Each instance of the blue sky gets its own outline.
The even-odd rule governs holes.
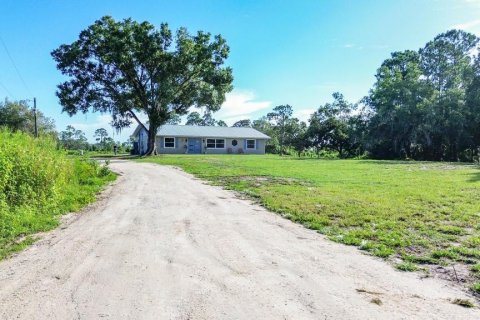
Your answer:
[[[228,95],[225,105],[214,117],[231,123],[244,117],[257,118],[265,114],[276,105],[288,103],[294,107],[295,115],[306,120],[316,107],[330,100],[332,92],[341,91],[350,101],[355,101],[367,94],[374,81],[374,75],[381,62],[394,51],[419,48],[436,35],[452,28],[460,28],[480,35],[480,0],[344,0],[300,0],[252,1],[203,0],[181,1],[139,0],[135,1],[115,0],[1,0],[0,34],[26,85],[22,82],[0,42],[0,97],[12,99],[30,99],[35,96],[41,111],[55,120],[58,130],[63,130],[68,123],[85,131],[91,142],[94,129],[104,127],[113,132],[108,126],[109,116],[91,113],[72,117],[61,113],[61,108],[55,95],[56,85],[64,79],[57,69],[49,53],[61,44],[73,42],[81,31],[103,15],[110,15],[117,19],[130,17],[139,21],[147,20],[155,25],[166,22],[174,29],[184,25],[192,32],[201,30],[224,35],[232,49],[228,63],[234,70],[234,91]],[[134,127],[114,137],[124,142]]]

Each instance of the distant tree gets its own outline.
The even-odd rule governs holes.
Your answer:
[[[4,103],[0,102],[0,126],[4,126],[13,131],[23,131],[34,135],[34,127],[35,127],[33,110],[29,106],[27,102],[23,100],[19,101],[13,101],[5,100]],[[39,134],[55,134],[55,128],[54,121],[37,110],[37,127]]]
[[[252,123],[250,119],[242,119],[244,120],[240,120],[236,122],[231,126],[233,127],[252,127]]]
[[[267,118],[274,123],[275,127],[279,132],[279,139],[280,155],[284,154],[284,150],[285,134],[286,124],[288,120],[292,115],[293,111],[292,107],[289,105],[279,105],[274,108],[273,111],[267,114]]]
[[[180,115],[179,115],[175,113],[173,113],[170,118],[167,122],[167,124],[173,125],[177,125],[180,124],[181,120],[181,119]]]
[[[98,143],[103,144],[105,139],[106,138],[108,137],[108,133],[106,129],[102,128],[98,128],[100,129],[96,129],[94,133],[94,137]]]
[[[226,127],[228,126],[225,121],[221,120],[218,120],[216,123],[217,126]]]
[[[420,55],[423,74],[435,90],[435,96],[429,107],[426,122],[430,125],[426,128],[429,141],[427,158],[434,160],[443,160],[458,161],[461,151],[469,148],[473,145],[472,134],[468,129],[471,125],[470,107],[467,103],[467,90],[471,85],[474,78],[474,65],[472,61],[473,50],[478,47],[479,39],[473,34],[458,30],[451,30],[437,36],[420,50]]]
[[[186,115],[191,106],[202,107],[212,111],[217,111],[225,100],[225,94],[232,90],[232,69],[222,66],[229,55],[229,48],[224,39],[218,34],[212,41],[210,34],[201,31],[194,35],[190,35],[185,28],[181,28],[173,35],[167,24],[161,24],[159,30],[147,22],[139,23],[130,19],[116,21],[111,17],[105,16],[80,33],[79,39],[70,44],[62,45],[51,53],[58,69],[70,79],[58,86],[57,94],[64,111],[71,115],[89,110],[112,113],[113,124],[117,129],[129,126],[133,118],[148,131],[148,143],[147,154],[155,153],[155,139],[158,127],[166,123],[175,115]],[[144,126],[137,116],[136,112],[143,112],[148,116],[149,130]]]
[[[208,111],[204,112],[203,116],[198,112],[195,111],[190,113],[187,117],[187,120],[186,125],[205,126],[213,126],[221,124],[225,124],[225,126],[226,126],[225,122],[221,121],[216,121],[213,117],[211,112],[207,110]]]
[[[475,59],[474,65],[474,69],[473,78],[466,91],[466,113],[465,117],[468,121],[465,123],[466,129],[471,135],[471,141],[468,150],[471,155],[471,158],[465,160],[471,161],[475,160],[479,163],[480,133],[480,54]]]
[[[106,137],[103,144],[104,146],[104,150],[113,151],[114,147],[115,144],[119,145],[120,144],[119,142],[115,142],[113,138],[111,137]]]
[[[212,112],[208,110],[206,110],[203,115],[202,120],[202,125],[205,126],[215,126],[217,122],[213,117]]]
[[[266,151],[270,153],[276,153],[280,151],[279,142],[278,132],[273,124],[270,122],[266,116],[263,117],[252,122],[252,127],[257,130],[269,136],[270,138],[266,143]]]
[[[303,151],[308,147],[307,128],[307,124],[304,122],[296,118],[291,118],[287,120],[285,127],[285,145],[289,146],[295,150],[299,157]]]
[[[83,131],[75,129],[72,125],[68,125],[65,131],[61,131],[59,135],[59,141],[62,147],[71,150],[88,149],[88,144],[87,139]]]
[[[369,146],[370,141],[369,133],[370,135],[370,129],[369,125],[373,116],[373,111],[367,103],[368,99],[369,98],[365,97],[357,104],[356,104],[354,109],[347,119],[347,133],[349,137],[349,156],[364,156]]]
[[[130,139],[126,141],[121,143],[120,146],[121,151],[124,152],[130,152],[130,151],[133,147],[133,141]]]
[[[203,120],[199,112],[194,111],[189,114],[188,113],[186,125],[191,125],[200,126],[204,125],[203,122]]]
[[[351,111],[355,108],[355,106],[347,102],[342,94],[338,93],[333,94],[334,101],[331,103],[327,103],[319,107],[311,116],[309,122],[309,126],[307,134],[311,144],[318,152],[323,149],[337,150],[340,156],[346,156],[350,151],[350,141],[348,124]]]
[[[432,130],[427,121],[427,111],[433,98],[433,89],[428,80],[423,78],[420,60],[420,56],[417,52],[408,50],[403,52],[394,52],[391,57],[383,62],[376,75],[377,80],[369,96],[368,103],[375,114],[371,119],[369,131],[372,155],[381,158],[413,158],[419,137]]]

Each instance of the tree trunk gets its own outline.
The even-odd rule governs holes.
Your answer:
[[[150,125],[150,127],[148,131],[148,135],[147,150],[145,154],[145,155],[149,156],[150,155],[155,155],[157,154],[156,143],[155,145],[156,140],[156,136],[158,128],[158,126],[154,126]]]

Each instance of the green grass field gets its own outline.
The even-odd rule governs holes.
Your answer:
[[[475,283],[480,277],[480,168],[476,165],[445,163],[357,160],[330,160],[283,158],[277,156],[217,155],[180,156],[164,155],[137,160],[177,166],[192,174],[255,198],[265,207],[328,236],[331,240],[358,247],[376,256],[391,259],[399,270],[412,271],[420,269],[429,270],[438,265],[447,266],[455,264],[469,270],[468,283]],[[473,285],[472,290],[480,292],[480,285]]]

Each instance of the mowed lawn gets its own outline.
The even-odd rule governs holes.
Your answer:
[[[430,271],[432,267],[457,265],[468,273],[466,282],[473,283],[480,279],[480,168],[474,165],[446,163],[356,160],[335,160],[301,159],[268,155],[264,156],[234,155],[163,155],[137,160],[177,166],[197,176],[234,190],[240,191],[257,199],[264,206],[308,227],[328,236],[331,240],[358,247],[380,257],[390,258],[400,270],[411,271],[421,268]]]

